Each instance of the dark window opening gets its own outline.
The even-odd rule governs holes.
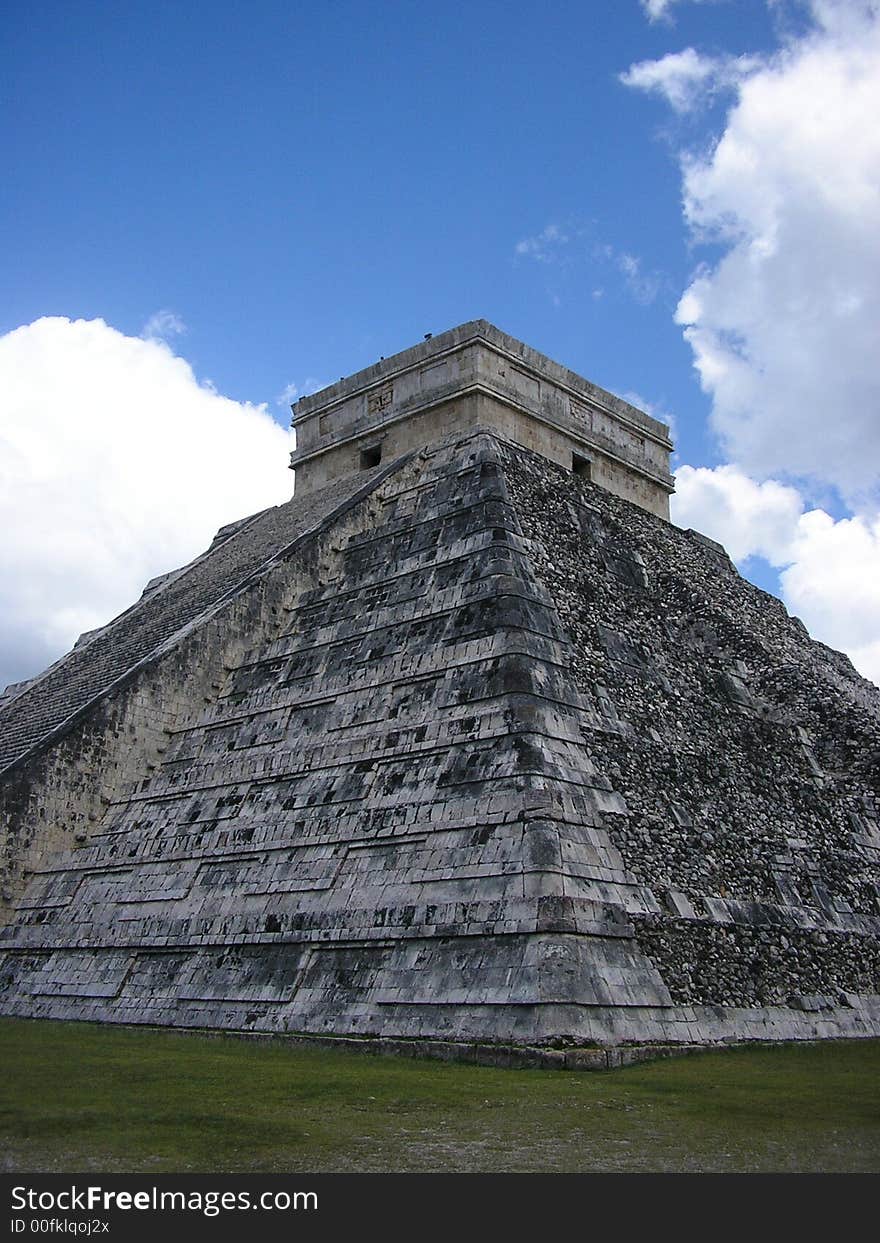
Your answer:
[[[360,470],[366,470],[378,466],[381,462],[382,453],[381,444],[360,450]]]
[[[572,470],[575,475],[589,481],[591,480],[591,460],[581,456],[573,452],[572,457]]]

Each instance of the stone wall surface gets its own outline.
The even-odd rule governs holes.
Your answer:
[[[301,494],[358,469],[362,451],[387,458],[481,428],[569,468],[575,454],[588,466],[594,482],[668,520],[674,482],[669,470],[669,428],[620,398],[604,390],[480,319],[433,337],[300,400],[292,407],[297,446],[291,458]]]
[[[222,529],[207,552],[188,565],[148,585],[139,602],[104,627],[82,638],[69,654],[0,703],[0,920],[5,920],[27,874],[49,851],[84,842],[120,789],[153,770],[171,735],[215,696],[227,666],[243,643],[251,644],[275,618],[276,605],[263,602],[267,571],[275,560],[298,547],[329,515],[347,507],[388,468],[341,481],[316,496],[301,497]]]
[[[532,562],[572,640],[572,677],[582,693],[619,725],[593,731],[589,752],[626,802],[626,814],[605,813],[602,823],[631,873],[652,888],[662,909],[636,921],[637,942],[658,968],[676,1003],[746,1007],[787,1005],[806,1012],[828,1011],[880,989],[880,830],[880,690],[857,675],[847,658],[813,641],[779,601],[742,580],[730,562],[701,539],[655,520],[611,497],[566,481],[551,466],[541,472],[514,461],[506,474],[522,529],[532,540]]]
[[[779,602],[745,583],[719,549],[534,455],[478,431],[308,496],[317,513],[267,554],[231,597],[193,611],[181,636],[145,663],[162,748],[144,743],[141,771],[117,788],[82,840],[30,858],[31,877],[0,937],[0,1009],[7,1014],[271,1031],[571,1044],[880,1034],[880,828],[880,695],[841,655],[813,642]],[[76,747],[88,732],[85,719],[45,751]],[[185,669],[199,669],[184,707],[177,703]],[[111,689],[98,706],[111,716],[120,693]],[[34,775],[30,795],[38,820],[42,786]]]

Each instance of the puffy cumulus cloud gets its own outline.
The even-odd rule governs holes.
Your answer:
[[[861,515],[836,521],[820,509],[802,514],[793,544],[791,563],[780,573],[783,597],[816,636],[847,652],[859,670],[880,686],[880,514],[870,518]]]
[[[0,337],[0,522],[5,536],[0,546],[0,685],[34,674],[71,645],[80,632],[102,624],[135,600],[150,577],[185,563],[204,549],[220,525],[290,498],[294,478],[287,468],[290,437],[261,407],[233,401],[198,383],[190,366],[159,339],[129,338],[100,321],[44,318]]]
[[[712,469],[684,466],[678,469],[671,515],[677,524],[699,530],[722,542],[733,559],[740,564],[752,556],[761,556],[780,571],[781,595],[791,611],[802,619],[815,637],[848,654],[860,672],[880,685],[880,515],[835,519],[821,509],[806,510],[798,490],[773,480],[757,482],[735,467],[728,465]]]
[[[803,509],[801,497],[795,489],[772,480],[758,483],[732,465],[709,468],[684,465],[676,470],[676,492],[672,499],[672,517],[677,524],[704,532],[724,545],[733,560],[739,563],[754,555],[760,555],[777,567],[786,561],[795,528]]]
[[[753,57],[729,57],[705,56],[689,47],[681,52],[668,54],[657,60],[649,60],[636,63],[619,76],[624,85],[661,95],[677,113],[691,112],[709,96],[734,87],[760,63]]]
[[[629,86],[660,94],[678,112],[692,110],[722,85],[736,92],[716,141],[681,156],[685,223],[694,244],[711,243],[718,257],[698,268],[677,304],[676,318],[690,344],[701,385],[711,399],[711,422],[733,466],[679,469],[674,520],[714,535],[738,562],[760,555],[779,570],[781,595],[818,638],[847,652],[861,671],[880,684],[880,377],[875,360],[880,333],[880,58],[880,3],[876,0],[804,0],[796,6],[810,18],[806,30],[784,36],[775,54],[736,60],[705,57],[693,49],[632,66],[623,79]],[[853,514],[838,521],[820,509],[807,509],[802,496],[828,486],[836,488]]]
[[[712,399],[712,422],[730,458],[758,477],[783,474],[831,483],[855,506],[876,493],[880,452],[880,374],[875,363],[880,327],[880,14],[879,4],[865,0],[813,0],[811,29],[744,73],[720,138],[706,154],[683,156],[684,215],[694,239],[720,244],[723,257],[698,271],[680,301],[676,315],[692,348],[702,386]],[[645,69],[635,85],[650,86]]]

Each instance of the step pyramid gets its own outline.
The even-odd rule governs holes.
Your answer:
[[[857,675],[847,658],[813,641],[779,601],[742,580],[721,547],[485,426],[473,425],[298,494],[293,501],[225,529],[202,558],[149,587],[140,602],[0,705],[7,912],[0,934],[0,1012],[10,1015],[254,1031],[537,1045],[610,1045],[880,1035],[880,690]]]

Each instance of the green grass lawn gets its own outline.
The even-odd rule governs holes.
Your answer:
[[[742,1049],[700,1054],[603,1073],[497,1069],[235,1040],[72,1024],[0,1020],[3,1074],[0,1089],[0,1170],[136,1172],[500,1171],[880,1171],[880,1041]]]

